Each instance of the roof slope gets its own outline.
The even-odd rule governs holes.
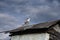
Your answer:
[[[30,29],[41,28],[48,28],[53,25],[60,21],[60,20],[55,20],[57,21],[52,21],[48,22],[40,23],[32,25],[24,25],[26,26],[23,25],[18,28],[12,30],[6,31],[2,31],[5,32],[15,32],[23,30]]]

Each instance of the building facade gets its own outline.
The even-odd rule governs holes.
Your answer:
[[[10,34],[11,40],[60,40],[60,20],[58,20],[49,22],[34,24],[35,25],[30,25],[22,26],[16,29],[8,31],[4,31],[7,32],[11,33]]]

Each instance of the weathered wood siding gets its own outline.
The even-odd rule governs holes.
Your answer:
[[[12,36],[11,40],[49,40],[49,34],[45,33],[40,33],[42,34],[33,34],[21,35]]]

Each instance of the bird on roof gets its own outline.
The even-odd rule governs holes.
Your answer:
[[[28,25],[30,21],[30,18],[27,18],[24,23],[26,25]]]

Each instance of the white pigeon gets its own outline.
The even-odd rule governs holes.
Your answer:
[[[25,22],[25,24],[29,24],[30,20],[30,18],[27,18]]]

